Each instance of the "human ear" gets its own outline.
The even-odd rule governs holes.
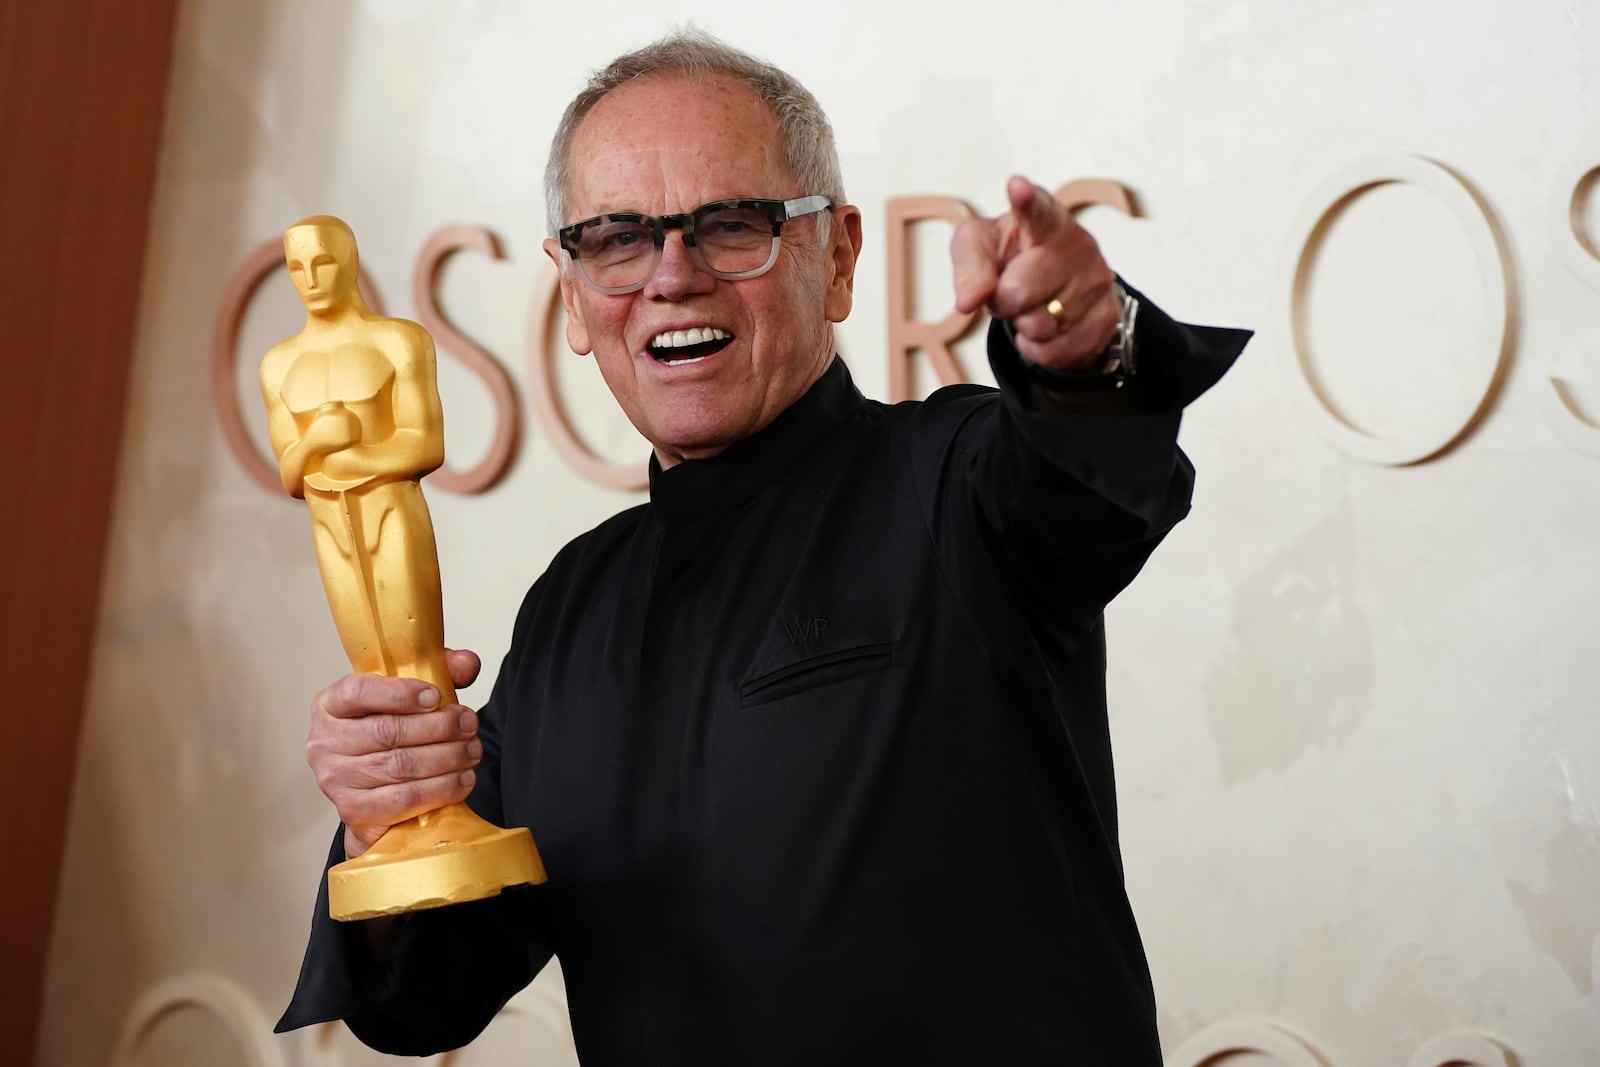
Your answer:
[[[824,309],[829,322],[843,322],[853,307],[853,283],[855,270],[863,239],[860,211],[852,205],[841,205],[833,209],[834,217],[830,232],[824,299]]]
[[[564,253],[556,239],[548,238],[543,241],[542,247],[558,268],[561,296],[567,315],[566,333],[569,347],[580,356],[588,355],[593,351],[580,302],[577,297],[574,277],[575,269],[569,258],[564,260]]]

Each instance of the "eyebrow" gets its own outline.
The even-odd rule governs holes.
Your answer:
[[[680,212],[652,212],[636,207],[602,203],[602,207],[588,215],[580,216],[577,221],[613,214],[636,214],[654,218],[664,215],[687,214],[708,204],[731,200],[766,199],[784,199],[784,197],[772,197],[750,193],[733,193],[725,195],[718,195],[697,203],[686,211]]]

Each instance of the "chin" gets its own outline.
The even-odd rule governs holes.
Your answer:
[[[662,443],[655,445],[657,452],[677,459],[706,459],[718,454],[743,436],[732,432],[718,432],[702,427],[692,431],[685,429],[665,433],[653,439]]]
[[[706,410],[707,405],[694,405],[694,409],[677,412],[677,417],[657,418],[653,424],[653,432],[644,435],[658,447],[675,455],[696,456],[703,453],[719,451],[735,441],[755,431],[747,412]]]
[[[690,441],[674,441],[656,447],[656,451],[669,457],[674,460],[699,460],[711,458],[725,449],[731,442],[720,439],[702,439]]]

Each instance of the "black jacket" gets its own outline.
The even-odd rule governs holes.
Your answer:
[[[480,730],[486,751],[471,804],[494,822],[531,827],[550,875],[548,885],[407,918],[388,959],[366,960],[358,930],[337,928],[321,898],[299,987],[280,1030],[340,1017],[369,1045],[398,1053],[427,1054],[469,1042],[555,952],[562,962],[579,1053],[586,1067],[824,1064],[1062,1064],[1160,1067],[1150,979],[1122,877],[1105,700],[1102,610],[1189,507],[1193,470],[1175,444],[1181,408],[1225,372],[1249,334],[1177,325],[1146,302],[1139,316],[1140,371],[1110,414],[1043,414],[1014,349],[998,329],[989,344],[1001,391],[962,385],[895,407],[864,400],[841,361],[772,425],[713,459],[652,471],[650,499],[570,543],[528,594]]]

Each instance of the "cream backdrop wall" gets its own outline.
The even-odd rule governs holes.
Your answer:
[[[540,187],[545,144],[566,98],[588,68],[685,17],[800,74],[834,116],[851,195],[869,217],[857,307],[839,342],[867,393],[886,391],[883,207],[889,197],[940,193],[994,212],[1013,169],[1049,185],[1093,175],[1127,183],[1145,210],[1137,221],[1097,208],[1084,215],[1117,267],[1176,315],[1260,330],[1238,368],[1190,413],[1184,439],[1201,470],[1195,511],[1110,614],[1110,679],[1129,888],[1144,931],[1172,1063],[1331,1063],[1495,1062],[1488,1046],[1423,1045],[1460,1029],[1489,1034],[1532,1067],[1600,1064],[1600,656],[1600,429],[1600,270],[1568,223],[1573,196],[1592,247],[1600,214],[1586,171],[1600,164],[1600,11],[1593,3],[1483,0],[1143,0],[962,4],[539,3],[510,0],[193,0],[184,10],[153,226],[114,528],[49,976],[40,1064],[130,1063],[319,1065],[379,1063],[337,1029],[278,1038],[265,1034],[292,988],[331,815],[300,759],[309,693],[345,670],[314,571],[302,508],[252,485],[225,450],[207,394],[207,337],[225,282],[250,248],[302,214],[327,210],[350,220],[392,313],[410,314],[410,268],[426,237],[448,222],[484,224],[504,239],[505,260],[459,255],[442,282],[444,312],[508,365],[524,394],[525,432],[511,476],[485,496],[434,495],[451,641],[499,661],[518,599],[562,542],[638,498],[586,484],[560,460],[526,404],[526,323],[543,262]],[[1284,277],[1327,180],[1358,161],[1401,153],[1440,160],[1478,191],[1498,224],[1516,295],[1502,386],[1472,434],[1431,462],[1396,468],[1352,459],[1319,433],[1287,375]],[[1387,185],[1354,202],[1327,233],[1305,308],[1321,389],[1355,423],[1384,439],[1466,400],[1474,354],[1495,334],[1470,233],[1431,190]],[[557,974],[551,971],[454,1064],[570,1063]],[[299,328],[298,304],[278,276],[247,315],[237,391],[261,439],[251,368],[267,345]],[[610,457],[642,454],[587,362],[566,356],[562,376],[585,433]],[[452,456],[465,465],[488,444],[488,399],[475,380],[447,359],[442,374]],[[918,246],[923,318],[948,309],[942,228],[930,224]],[[1551,375],[1567,378],[1579,418],[1552,401]]]

